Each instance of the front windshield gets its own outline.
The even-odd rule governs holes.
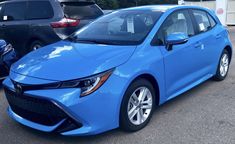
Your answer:
[[[163,13],[159,11],[143,10],[135,11],[137,10],[124,10],[122,11],[114,12],[108,15],[102,17],[97,20],[86,27],[85,27],[78,31],[68,38],[70,40],[77,41],[75,42],[90,43],[94,43],[120,45],[136,45],[142,43],[145,38],[151,30],[161,15]]]

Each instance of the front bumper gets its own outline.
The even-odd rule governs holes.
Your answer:
[[[112,83],[116,81],[117,77],[116,75],[112,75],[106,82],[103,86],[102,86],[95,92],[88,96],[81,98],[80,95],[80,89],[76,88],[62,89],[38,90],[30,91],[25,91],[23,95],[31,97],[35,99],[40,99],[49,102],[66,115],[60,119],[49,125],[44,123],[43,124],[30,119],[23,116],[14,111],[14,109],[11,105],[8,109],[8,112],[11,117],[18,122],[29,127],[42,131],[47,132],[52,132],[56,131],[63,135],[77,135],[75,136],[84,135],[92,135],[101,133],[118,127],[119,125],[119,113],[121,101],[123,93],[123,89],[124,85],[120,84],[120,86]],[[13,73],[15,74],[11,74],[11,79],[18,82],[23,83],[27,80],[27,82],[36,82],[40,83],[40,79],[31,78],[27,77],[23,78],[25,76]],[[9,77],[3,83],[6,88],[14,91],[14,86]],[[71,127],[68,123],[76,124]],[[41,83],[46,81],[44,79]]]

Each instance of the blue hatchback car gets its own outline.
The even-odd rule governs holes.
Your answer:
[[[232,54],[232,46],[229,37],[228,31],[223,27],[218,19],[213,12],[207,9],[193,6],[145,6],[120,10],[104,16],[75,33],[67,39],[32,52],[22,58],[11,67],[10,76],[3,82],[4,86],[5,94],[10,106],[8,112],[13,119],[22,124],[35,129],[46,132],[57,132],[63,135],[92,135],[104,132],[119,127],[127,131],[136,131],[141,129],[147,125],[153,113],[155,107],[177,96],[203,82],[211,78],[220,81],[224,80],[228,72]]]

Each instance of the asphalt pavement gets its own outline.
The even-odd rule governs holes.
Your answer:
[[[50,133],[45,133],[25,127],[15,122],[9,118],[6,112],[7,106],[7,102],[1,89],[0,92],[0,144],[63,144],[67,143],[86,144],[84,143],[93,144],[235,144],[235,52],[234,54],[229,74],[226,80],[222,82],[216,82],[209,80],[161,106],[157,108],[148,126],[142,130],[134,133],[128,133],[124,132],[119,129],[116,129],[97,136],[79,137],[67,137]],[[235,48],[235,28],[229,28],[234,46]]]

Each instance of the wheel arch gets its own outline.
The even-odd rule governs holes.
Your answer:
[[[39,41],[44,42],[41,38],[37,37],[33,37],[29,39],[26,45],[27,46],[27,50],[30,51],[30,47],[33,42],[35,41]]]
[[[160,104],[160,90],[159,85],[156,79],[153,75],[146,73],[142,74],[141,74],[137,76],[132,80],[130,84],[134,82],[136,80],[142,78],[147,80],[151,83],[154,88],[156,94],[155,103],[157,106]]]
[[[155,76],[149,73],[139,73],[139,74],[132,77],[132,78],[126,86],[127,86],[123,96],[125,95],[126,91],[131,84],[135,81],[139,79],[144,79],[150,82],[152,85],[156,94],[155,101],[155,106],[161,105],[160,104],[160,92],[159,83],[158,83],[156,78],[154,77]],[[120,106],[119,115],[119,126],[122,126],[121,121],[122,121],[121,119],[122,109],[121,107],[123,106]],[[122,105],[124,97],[123,97],[121,101],[121,105]]]
[[[229,59],[231,63],[232,55],[232,47],[228,45],[223,49],[226,49],[228,52],[230,57],[229,58]]]

